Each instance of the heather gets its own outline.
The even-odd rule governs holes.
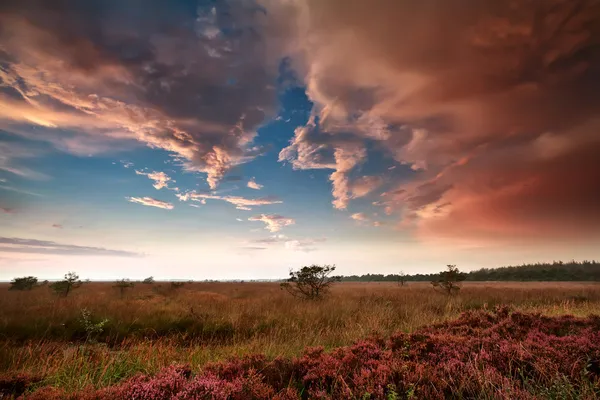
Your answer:
[[[95,391],[91,390],[69,395],[51,388],[43,388],[22,398],[37,399],[148,399],[371,399],[395,399],[408,398],[431,399],[460,398],[478,399],[597,398],[600,394],[600,317],[577,318],[572,316],[547,317],[540,314],[512,312],[505,306],[491,312],[485,311],[464,312],[458,319],[425,327],[412,333],[396,333],[387,338],[375,336],[358,341],[352,345],[326,351],[321,347],[308,348],[298,357],[269,359],[258,354],[207,365],[196,375],[185,365],[167,367],[154,376],[138,375],[116,386]]]
[[[403,335],[424,334],[431,328],[437,333],[426,341],[440,350],[428,354],[425,361],[402,360],[402,371],[391,370],[393,376],[424,370],[432,380],[438,370],[428,365],[437,362],[433,357],[450,357],[445,352],[460,352],[457,374],[439,377],[456,391],[459,385],[471,385],[466,381],[455,381],[467,371],[490,387],[504,387],[496,380],[507,371],[483,368],[487,349],[470,342],[470,331],[492,333],[510,343],[513,337],[519,337],[511,351],[523,357],[518,347],[525,336],[535,334],[501,320],[493,329],[480,325],[491,317],[484,312],[469,325],[455,322],[465,312],[477,313],[508,304],[516,316],[542,314],[526,323],[538,328],[540,334],[571,340],[590,323],[587,316],[600,313],[600,287],[594,283],[464,283],[457,294],[450,296],[435,291],[430,284],[409,282],[404,287],[394,283],[336,283],[326,297],[318,301],[301,300],[282,290],[277,283],[188,283],[175,289],[163,281],[146,284],[139,283],[123,292],[112,283],[85,283],[67,296],[58,296],[47,287],[37,287],[32,290],[12,291],[0,287],[0,389],[12,392],[26,389],[35,392],[80,393],[84,390],[113,390],[133,378],[148,382],[173,365],[185,366],[191,372],[180,380],[189,392],[194,387],[213,387],[234,392],[248,385],[244,379],[263,382],[265,393],[282,396],[283,390],[288,394],[316,397],[320,390],[327,391],[328,379],[336,388],[348,385],[354,396],[363,396],[353,389],[360,379],[357,370],[342,376],[345,383],[331,377],[305,385],[299,374],[310,377],[315,371],[297,369],[298,360],[305,359],[304,366],[333,357],[339,350],[376,336],[387,342],[401,331]],[[530,366],[521,365],[521,383],[510,386],[546,398],[569,398],[551,393],[588,393],[593,383],[575,379],[564,371],[583,365],[559,364],[564,368],[553,375],[544,369],[544,378],[528,376]],[[219,371],[207,367],[234,358],[238,364],[249,357],[255,361],[248,376],[231,373],[225,385]],[[394,390],[384,388],[385,396],[409,397],[411,387],[391,378]],[[293,371],[279,376],[277,384],[269,371],[276,359],[278,372]],[[371,339],[365,341],[385,354],[391,349]],[[370,374],[386,375],[385,364],[371,370]],[[322,353],[306,356],[307,348],[324,348]],[[577,316],[562,322],[553,318],[568,314]],[[444,334],[454,343],[442,348]],[[389,361],[399,362],[399,355],[395,354]],[[508,362],[515,374],[516,364]],[[585,365],[577,373],[586,374]],[[554,331],[543,330],[555,324]],[[539,394],[544,390],[553,391],[546,395]],[[552,349],[534,349],[546,353]],[[549,387],[540,382],[553,382]],[[415,347],[417,337],[411,337]],[[204,377],[203,384],[196,377]]]

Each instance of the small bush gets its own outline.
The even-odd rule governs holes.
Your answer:
[[[151,277],[145,278],[142,282],[142,283],[147,284],[154,284],[155,282],[154,278],[152,277],[154,276],[149,276]]]
[[[130,289],[134,287],[134,283],[132,282],[128,279],[124,279],[116,281],[113,287],[118,289],[120,294],[120,297],[123,298],[125,293],[127,289]]]
[[[10,282],[9,290],[18,290],[20,291],[31,290],[38,285],[38,278],[31,276],[15,278]]]
[[[62,281],[58,281],[51,284],[50,287],[56,294],[63,297],[67,297],[70,292],[75,289],[80,287],[83,283],[79,280],[79,276],[73,272],[68,272]]]

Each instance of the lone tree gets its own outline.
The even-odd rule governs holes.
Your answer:
[[[450,296],[456,294],[460,289],[460,282],[466,279],[465,275],[459,271],[456,265],[447,265],[447,270],[440,273],[439,275],[439,279],[431,282],[435,290],[438,290]]]
[[[407,280],[407,275],[402,271],[400,271],[397,276],[397,281],[399,286],[404,286]]]
[[[70,292],[75,289],[81,286],[82,282],[79,280],[79,276],[74,272],[68,272],[65,276],[63,280],[52,283],[49,287],[57,294],[63,297],[67,297]]]
[[[290,271],[288,281],[281,283],[281,287],[294,296],[304,299],[313,300],[317,300],[326,295],[333,283],[341,281],[341,277],[329,275],[335,271],[335,266],[327,265],[322,266],[316,265],[302,267],[299,271]]]
[[[151,277],[145,278],[142,282],[142,283],[147,284],[151,284],[155,283],[155,281],[153,277],[154,276],[149,276]]]
[[[25,277],[15,278],[10,282],[9,290],[17,290],[21,291],[30,290],[37,286],[38,280],[36,277],[30,276]]]
[[[126,290],[134,287],[134,283],[132,282],[128,279],[121,279],[123,280],[118,280],[114,283],[116,284],[112,287],[118,288],[120,293],[120,297],[123,298]]]

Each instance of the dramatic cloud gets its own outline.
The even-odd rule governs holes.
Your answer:
[[[290,27],[251,2],[238,1],[209,3],[198,6],[193,2],[157,3],[147,6],[122,1],[82,2],[72,1],[50,2],[42,0],[7,0],[0,5],[0,124],[12,132],[34,140],[49,141],[61,149],[78,154],[87,154],[122,146],[126,142],[140,142],[150,147],[163,149],[176,155],[188,170],[206,173],[208,183],[212,189],[231,167],[250,160],[263,151],[252,144],[256,129],[275,110],[277,66],[288,42],[281,39]],[[35,124],[38,130],[20,129],[23,124]]]
[[[136,174],[146,176],[150,179],[154,181],[153,187],[158,190],[165,188],[169,189],[168,183],[173,180],[167,175],[163,172],[159,172],[155,171],[147,173],[147,172],[136,170]]]
[[[403,227],[413,228],[423,237],[492,237],[516,240],[553,236],[569,238],[600,234],[599,177],[600,118],[600,3],[594,0],[498,1],[437,0],[417,2],[410,0],[383,0],[375,4],[358,0],[307,1],[295,3],[299,9],[294,22],[298,28],[295,63],[304,78],[310,99],[314,102],[313,117],[307,126],[298,128],[290,146],[282,151],[279,160],[291,162],[294,168],[334,168],[332,177],[335,208],[344,208],[350,198],[369,191],[369,185],[359,184],[354,193],[348,172],[366,159],[365,146],[381,152],[414,170],[376,204],[383,206],[387,214],[400,214]]]
[[[349,174],[353,168],[366,159],[366,150],[363,144],[354,140],[346,138],[342,136],[336,137],[321,130],[318,119],[312,118],[306,126],[297,128],[289,146],[281,150],[278,161],[290,161],[294,169],[331,169],[335,171],[329,176],[333,187],[332,192],[334,199],[332,203],[336,209],[345,209],[352,197]]]
[[[364,213],[355,213],[351,215],[351,219],[352,219],[356,221],[363,222],[369,221],[369,220],[368,216]]]
[[[358,198],[363,197],[369,194],[379,188],[383,183],[383,178],[379,176],[363,176],[351,183],[350,188],[351,193],[353,198]]]
[[[283,227],[295,224],[295,220],[294,219],[275,214],[259,214],[261,215],[251,217],[247,220],[252,221],[257,221],[262,222],[266,224],[265,228],[271,232],[276,232],[280,231]]]
[[[68,244],[64,244],[50,241],[31,239],[16,238],[0,237],[0,253],[4,252],[9,253],[44,254],[71,255],[106,256],[133,257],[139,257],[143,255],[137,253],[126,251],[109,249],[97,247],[83,246]]]
[[[259,184],[255,181],[255,178],[253,178],[247,183],[247,187],[251,188],[252,189],[259,190],[263,188],[263,185]]]
[[[246,198],[238,196],[222,196],[210,194],[197,193],[192,191],[184,194],[176,194],[180,201],[189,201],[189,200],[201,202],[206,205],[206,199],[215,200],[220,200],[225,201],[236,206],[237,209],[250,211],[254,206],[260,206],[276,204],[281,204],[282,201],[274,197],[264,197],[253,199]]]
[[[159,200],[149,197],[141,197],[143,198],[135,197],[127,197],[127,200],[130,202],[148,206],[160,208],[170,210],[174,208],[173,204],[163,201]]]

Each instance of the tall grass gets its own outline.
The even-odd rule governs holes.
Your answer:
[[[42,287],[30,292],[9,292],[6,286],[0,286],[0,374],[25,373],[43,378],[42,382],[73,391],[87,386],[102,387],[111,385],[138,372],[152,373],[174,362],[190,364],[197,371],[208,362],[255,353],[265,354],[268,358],[298,356],[308,346],[322,346],[327,349],[350,344],[376,332],[387,337],[397,331],[410,332],[420,327],[454,318],[466,310],[491,309],[496,305],[507,304],[520,311],[539,312],[550,315],[571,314],[582,316],[600,313],[600,285],[593,283],[571,283],[466,283],[458,296],[450,298],[435,292],[426,283],[416,283],[401,287],[391,283],[343,283],[335,286],[327,299],[317,302],[301,301],[288,295],[274,283],[193,283],[176,290],[155,290],[161,284],[147,285],[138,284],[121,298],[118,291],[108,283],[93,283],[85,285],[66,298],[58,298]],[[85,342],[89,337],[80,321],[82,309],[88,309],[95,320],[109,319],[101,332],[94,336],[94,343]]]

